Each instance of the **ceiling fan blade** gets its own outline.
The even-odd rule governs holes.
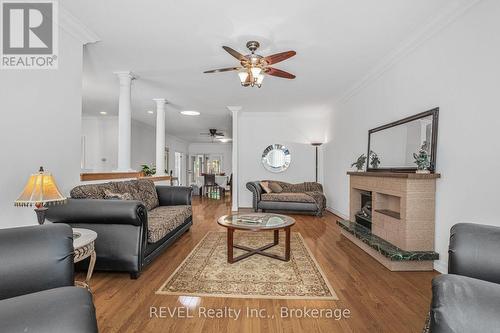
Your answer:
[[[290,73],[286,72],[285,71],[270,67],[269,67],[265,69],[265,73],[272,76],[276,76],[278,77],[290,79],[294,79],[296,76]]]
[[[220,72],[233,71],[238,70],[242,67],[229,67],[231,68],[226,68],[211,70],[204,71],[203,73],[215,73]]]
[[[296,52],[294,51],[287,51],[285,52],[279,53],[268,56],[263,59],[264,60],[270,65],[275,64],[279,62],[283,61],[291,57],[296,55]]]
[[[226,46],[222,46],[222,48],[234,57],[240,61],[247,61],[248,59],[243,55],[235,50],[231,48]]]

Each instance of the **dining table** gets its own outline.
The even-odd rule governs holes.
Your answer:
[[[215,175],[215,180],[216,184],[224,188],[228,185],[229,176],[225,175]],[[196,179],[196,185],[200,186],[198,187],[203,187],[204,185],[204,176],[197,176]]]

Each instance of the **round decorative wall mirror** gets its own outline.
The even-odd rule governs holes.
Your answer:
[[[262,153],[262,162],[264,167],[269,171],[276,173],[282,172],[286,170],[289,166],[291,161],[291,155],[287,147],[283,145],[279,144],[269,145]]]

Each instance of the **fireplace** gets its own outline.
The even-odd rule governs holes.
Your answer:
[[[355,222],[371,230],[372,228],[372,193],[367,191],[360,191],[360,206],[359,210],[355,213]]]

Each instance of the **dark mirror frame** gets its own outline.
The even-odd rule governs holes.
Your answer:
[[[370,168],[369,160],[371,147],[370,146],[371,134],[400,125],[416,120],[430,116],[432,116],[432,135],[431,154],[430,165],[429,170],[433,173],[435,172],[436,168],[437,144],[438,130],[439,107],[399,120],[388,124],[377,127],[368,131],[368,142],[367,163],[367,172],[414,172],[418,169],[415,167],[411,168],[407,167],[378,168]]]

